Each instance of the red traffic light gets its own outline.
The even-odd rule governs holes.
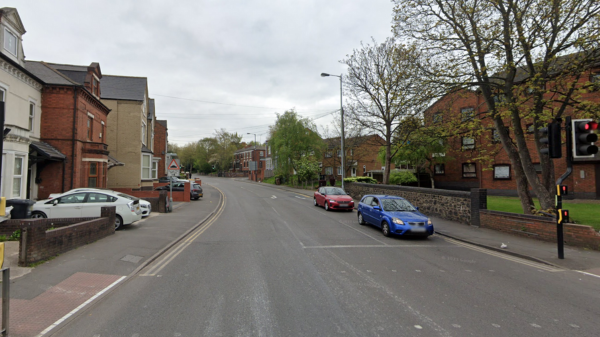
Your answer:
[[[584,130],[588,131],[597,130],[598,126],[598,123],[593,121],[585,124],[584,125]]]

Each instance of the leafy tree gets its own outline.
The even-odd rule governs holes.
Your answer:
[[[277,114],[277,119],[274,126],[270,126],[270,137],[269,144],[271,147],[276,166],[276,174],[281,175],[287,178],[294,170],[298,171],[298,164],[303,157],[307,156],[320,159],[323,147],[323,143],[317,131],[316,125],[309,118],[301,118],[293,109],[287,111],[281,115]]]
[[[416,177],[412,172],[406,171],[397,171],[395,170],[390,173],[390,181],[389,179],[390,184],[401,184],[399,185],[417,182],[417,178]]]
[[[210,155],[209,163],[213,164],[218,171],[228,170],[232,166],[233,160],[234,152],[242,147],[241,142],[242,136],[235,133],[230,133],[223,129],[215,131],[215,151]]]
[[[362,127],[379,134],[385,141],[384,171],[383,184],[388,183],[391,164],[391,160],[395,153],[392,148],[393,136],[404,125],[400,122],[406,117],[414,116],[424,110],[429,92],[425,87],[423,82],[416,77],[417,70],[416,66],[419,54],[414,47],[397,44],[394,39],[387,39],[384,43],[378,44],[373,40],[373,45],[365,45],[341,62],[348,66],[348,74],[345,85],[345,94],[349,102],[347,110],[351,119]]]
[[[304,156],[297,162],[297,166],[296,170],[299,181],[306,183],[310,180],[311,181],[318,178],[318,175],[320,171],[319,163],[313,158],[308,157]]]
[[[585,80],[590,65],[600,61],[598,50],[600,38],[600,2],[593,0],[572,0],[558,1],[536,0],[392,0],[395,4],[394,32],[397,38],[416,44],[424,56],[418,66],[430,76],[424,80],[455,90],[477,88],[487,108],[487,116],[497,131],[501,142],[512,164],[523,209],[528,214],[533,204],[528,186],[535,192],[543,209],[551,208],[554,202],[553,193],[554,176],[552,161],[540,152],[541,148],[539,128],[550,119],[563,117],[565,113],[598,113],[598,106],[582,100],[582,92],[591,84]],[[537,154],[532,154],[527,145],[524,120],[532,121]],[[539,156],[542,169],[542,179],[537,175],[532,159]],[[462,127],[481,131],[481,125],[474,123]]]

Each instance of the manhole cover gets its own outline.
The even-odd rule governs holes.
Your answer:
[[[141,256],[127,255],[122,258],[121,257],[121,261],[136,263],[138,263],[143,257]]]

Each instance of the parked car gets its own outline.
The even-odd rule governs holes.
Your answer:
[[[121,196],[116,193],[103,190],[88,190],[84,191],[73,191],[65,193],[52,199],[39,201],[34,203],[31,218],[67,218],[90,217],[100,217],[102,206],[116,206],[116,214],[115,229],[119,229],[121,226],[130,224],[141,219],[142,211],[138,200],[134,200]]]
[[[88,187],[86,188],[76,188],[64,193],[56,193],[50,194],[48,199],[52,199],[60,196],[66,193],[82,191],[88,191],[93,190],[104,191],[118,194],[120,196],[127,198],[131,200],[138,200],[140,207],[142,211],[142,217],[146,217],[150,215],[152,210],[151,203],[143,199],[138,198],[134,196],[119,192],[107,189],[101,189]]]
[[[164,176],[159,178],[159,183],[170,183],[171,181],[175,183],[176,182],[187,182],[187,180],[178,178],[179,177],[171,176]]]
[[[319,187],[317,191],[314,194],[314,202],[313,200],[315,206],[323,206],[327,211],[335,209],[341,209],[346,210],[351,212],[354,207],[354,202],[352,198],[342,189],[337,187]]]
[[[196,200],[203,196],[203,192],[202,188],[199,184],[193,183],[192,182],[191,189],[192,189],[196,191],[197,195]]]
[[[394,235],[409,235],[428,236],[434,234],[434,228],[431,220],[405,199],[397,196],[379,195],[365,195],[358,204],[358,221],[360,225],[371,224],[381,228],[383,235],[387,237]]]
[[[200,198],[203,194],[200,185],[196,184],[192,184],[190,187],[190,198],[196,200]],[[172,184],[172,190],[175,191],[184,191],[185,189],[185,183],[191,183],[187,181],[185,182],[177,182]],[[155,190],[164,190],[169,191],[170,189],[170,185],[164,185],[166,186],[161,186],[156,188]],[[193,185],[197,185],[200,189],[194,187]]]

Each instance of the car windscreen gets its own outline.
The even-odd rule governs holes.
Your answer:
[[[346,195],[346,194],[344,190],[339,188],[325,188],[324,190],[324,194],[329,195]]]
[[[382,199],[381,201],[383,208],[384,211],[416,211],[416,210],[408,201],[401,199]]]

